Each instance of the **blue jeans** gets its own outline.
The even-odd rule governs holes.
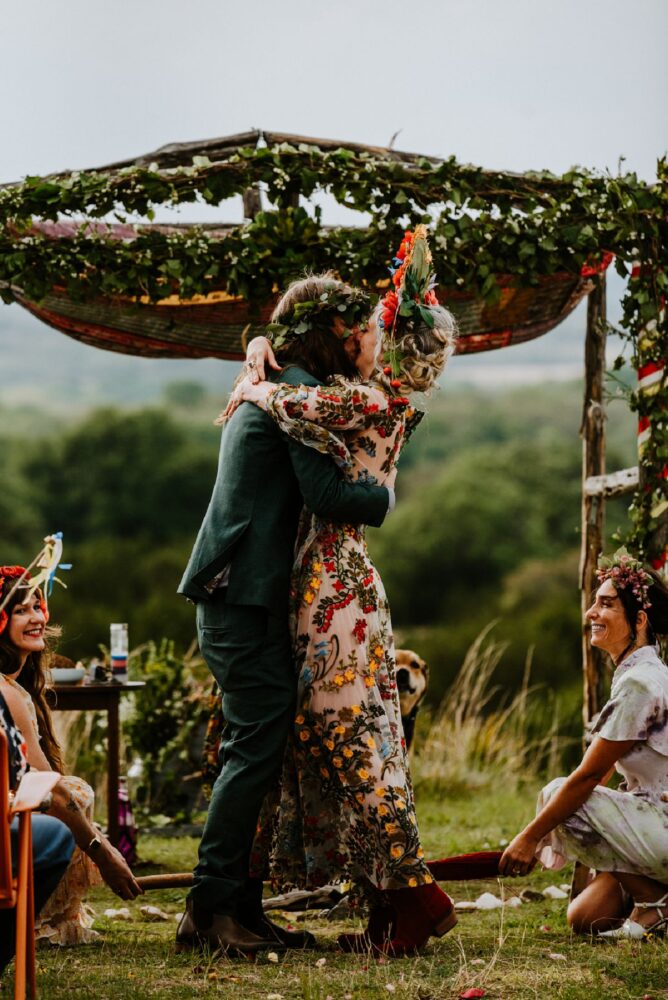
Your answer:
[[[32,815],[32,824],[35,914],[40,911],[64,874],[74,851],[75,845],[71,831],[59,820],[50,816]],[[14,956],[15,942],[15,910],[0,910],[0,973]],[[11,824],[12,859],[14,872],[18,857],[18,819]]]

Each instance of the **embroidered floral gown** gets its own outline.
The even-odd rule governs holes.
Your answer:
[[[291,625],[293,631],[298,682],[297,712],[280,784],[272,804],[265,803],[251,863],[254,874],[270,875],[276,885],[312,888],[348,877],[384,890],[433,882],[422,857],[400,714],[390,613],[381,580],[369,557],[362,527],[325,522],[305,511],[301,521],[293,579]],[[421,416],[407,406],[408,401],[389,398],[378,385],[340,382],[331,387],[279,386],[271,396],[266,409],[286,434],[333,457],[349,479],[382,485],[394,468],[404,441]]]

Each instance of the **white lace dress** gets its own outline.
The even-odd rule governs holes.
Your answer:
[[[547,868],[558,869],[569,860],[578,860],[598,871],[614,871],[644,875],[668,885],[668,669],[653,646],[645,646],[629,655],[618,667],[613,677],[610,699],[602,709],[593,731],[608,741],[636,740],[634,747],[614,765],[624,779],[617,790],[598,785],[584,804],[540,842],[537,849],[539,859]],[[538,801],[539,812],[566,780],[558,777],[541,790]]]

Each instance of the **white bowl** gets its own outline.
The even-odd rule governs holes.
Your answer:
[[[87,670],[83,667],[74,667],[72,668],[53,668],[51,672],[54,683],[71,684],[79,683],[84,677]]]

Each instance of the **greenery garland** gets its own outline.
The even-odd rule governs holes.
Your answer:
[[[632,345],[632,360],[637,369],[651,360],[662,364],[668,355],[666,246],[668,242],[668,163],[659,160],[657,184],[649,185],[632,174],[614,177],[576,168],[559,177],[545,172],[511,175],[458,164],[453,157],[443,162],[422,158],[407,162],[369,152],[282,143],[268,148],[243,147],[214,162],[195,156],[191,166],[161,169],[154,165],[38,178],[0,189],[0,293],[7,302],[19,294],[38,301],[56,284],[74,299],[110,294],[156,300],[172,293],[186,297],[220,288],[256,304],[305,270],[334,268],[349,282],[373,287],[387,278],[391,247],[397,245],[405,228],[425,221],[431,232],[436,275],[442,288],[466,289],[492,302],[500,295],[499,274],[505,283],[532,284],[556,272],[578,273],[605,251],[614,253],[616,270],[626,277],[633,261],[643,264],[629,281],[623,303],[622,333]],[[81,228],[73,239],[58,239],[33,228],[33,219],[59,220],[63,217],[127,221],[127,213],[154,218],[153,206],[201,201],[215,205],[259,183],[277,209],[259,213],[251,222],[231,229],[222,241],[198,227],[164,232],[136,226],[136,238],[122,241],[107,239],[103,226]],[[633,392],[629,403],[652,430],[640,457],[642,483],[631,509],[633,526],[629,543],[634,552],[652,555],[652,537],[665,516],[661,509],[668,496],[667,382],[665,374],[652,393]],[[297,195],[307,199],[317,190],[329,192],[342,205],[371,214],[369,228],[324,228],[318,212],[293,205]]]

